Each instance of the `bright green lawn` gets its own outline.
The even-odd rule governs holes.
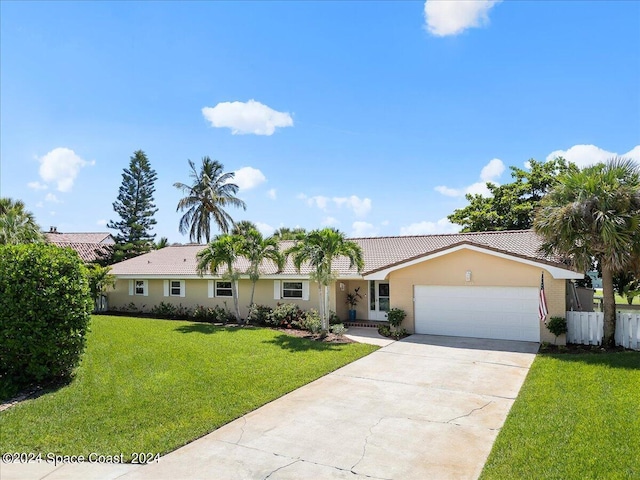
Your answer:
[[[619,352],[602,354],[583,354],[539,355],[534,362],[524,385],[498,437],[480,479],[516,479],[525,478],[548,479],[640,479],[640,352]]]
[[[166,453],[217,428],[288,392],[375,350],[374,346],[362,344],[326,344],[293,337],[274,330],[258,328],[227,328],[198,323],[103,316],[93,316],[87,349],[74,381],[68,386],[0,412],[0,452],[52,452],[65,455],[87,455],[92,452],[110,455],[124,454],[127,459],[134,452]]]

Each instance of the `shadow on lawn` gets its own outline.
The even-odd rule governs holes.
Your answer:
[[[246,328],[250,328],[252,327],[234,326],[230,326],[216,325],[208,323],[189,323],[191,324],[181,325],[174,330],[181,333],[192,333],[211,334],[223,332],[235,332],[243,330]]]
[[[264,341],[263,343],[273,344],[291,352],[306,351],[314,350],[317,351],[322,351],[341,350],[344,344],[331,343],[311,340],[284,334],[280,334],[272,339]]]
[[[634,370],[640,370],[640,351],[595,352],[597,351],[588,352],[557,353],[543,353],[540,355],[551,357],[560,361],[567,362],[578,362],[593,365],[600,365],[612,368],[618,368]]]

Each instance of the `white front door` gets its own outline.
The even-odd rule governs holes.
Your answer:
[[[380,321],[387,321],[387,315],[386,315],[390,308],[389,283],[385,281],[369,281],[369,320]]]

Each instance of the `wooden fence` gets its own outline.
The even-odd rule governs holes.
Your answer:
[[[603,324],[604,314],[601,312],[566,312],[567,326],[567,343],[594,345],[600,345],[602,342],[604,329]],[[617,312],[615,340],[616,345],[623,346],[631,349],[640,350],[640,313],[625,313]]]

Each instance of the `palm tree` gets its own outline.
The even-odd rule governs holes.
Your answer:
[[[94,307],[95,311],[100,311],[101,304],[100,297],[106,293],[109,288],[115,289],[116,277],[109,273],[112,268],[108,266],[104,267],[97,264],[91,264],[86,267],[88,267],[88,276],[90,293],[94,303]]]
[[[637,264],[640,257],[640,166],[629,159],[613,158],[604,163],[597,164],[578,171],[569,171],[559,177],[559,182],[541,202],[534,221],[534,228],[544,239],[543,248],[545,252],[569,257],[575,266],[584,271],[588,270],[594,258],[602,268],[604,324],[604,343],[610,345],[614,342],[615,326],[615,299],[613,275]]]
[[[166,237],[161,237],[159,241],[157,242],[156,243],[154,247],[156,249],[161,249],[167,247],[169,244],[168,238]]]
[[[39,226],[36,222],[33,213],[27,211],[24,203],[20,200],[15,201],[10,198],[4,197],[0,199],[0,244],[14,244],[31,243],[44,241],[44,237]]]
[[[284,267],[285,257],[279,249],[279,242],[273,237],[264,238],[262,234],[256,229],[252,228],[243,235],[243,240],[241,248],[241,254],[250,261],[250,265],[247,272],[252,283],[250,306],[254,305],[254,294],[256,284],[260,277],[259,267],[264,260],[270,260],[278,267],[278,274]]]
[[[234,263],[240,255],[242,247],[243,241],[242,237],[236,235],[222,234],[215,237],[206,247],[197,254],[197,271],[200,276],[204,275],[209,270],[213,275],[217,275],[221,266],[227,267],[222,277],[223,279],[230,282],[236,317],[240,323],[241,320],[236,282],[239,278],[239,274],[233,267]]]
[[[306,233],[305,229],[300,227],[296,227],[292,229],[288,227],[281,227],[274,232],[272,236],[280,240],[298,240],[304,237]]]
[[[186,210],[179,223],[179,231],[183,234],[189,232],[190,240],[200,243],[203,238],[209,243],[211,232],[211,219],[223,233],[228,233],[230,225],[234,223],[231,217],[224,209],[229,206],[238,207],[246,209],[246,205],[242,200],[235,196],[239,187],[230,181],[235,177],[233,172],[224,172],[224,165],[206,156],[202,158],[202,163],[199,172],[191,160],[187,161],[191,169],[190,177],[193,183],[189,185],[178,182],[173,185],[186,195],[179,201],[176,211]]]
[[[258,230],[256,224],[248,220],[242,220],[238,222],[235,222],[231,231],[231,234],[236,235],[246,236],[246,235],[251,229]]]
[[[319,305],[319,310],[322,320],[322,329],[327,332],[329,325],[329,311],[328,307],[329,299],[329,284],[336,278],[332,270],[332,264],[334,260],[342,256],[347,257],[350,263],[350,268],[356,266],[359,273],[364,267],[362,250],[358,244],[347,239],[343,233],[333,228],[325,228],[308,232],[300,239],[296,241],[295,245],[286,251],[286,255],[291,255],[296,269],[300,272],[301,266],[306,262],[313,268],[312,279],[318,283]]]

